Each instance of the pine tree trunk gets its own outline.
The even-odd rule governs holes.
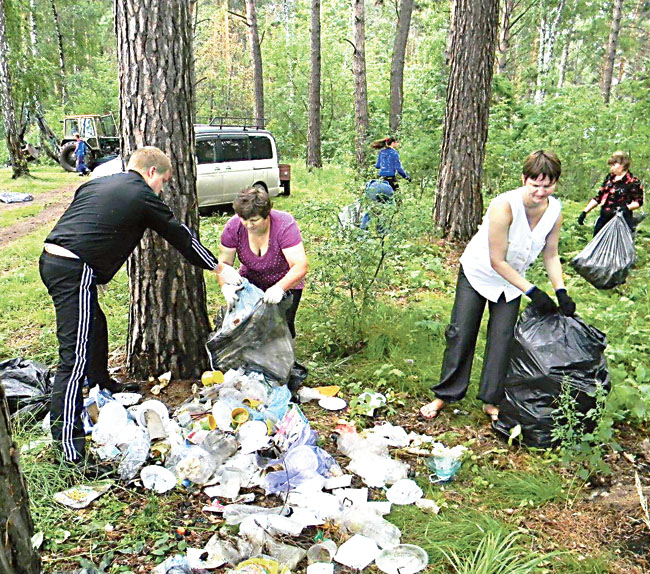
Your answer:
[[[483,204],[481,192],[482,167],[488,130],[488,121],[499,12],[499,0],[455,0],[454,29],[451,40],[450,69],[439,174],[439,180],[435,203],[434,222],[446,238],[453,240],[467,240],[475,233],[482,214]]]
[[[162,196],[178,219],[194,230],[198,230],[194,133],[192,121],[194,105],[194,82],[191,25],[188,0],[115,0],[115,21],[118,45],[118,69],[120,88],[120,119],[123,157],[128,157],[137,147],[153,144],[163,150],[172,160],[172,177]],[[207,364],[204,345],[209,328],[203,271],[187,263],[180,254],[155,233],[148,231],[128,262],[131,299],[127,347],[127,367],[134,376],[141,378],[171,370],[174,377],[187,378],[197,376]]]
[[[610,31],[606,53],[604,70],[602,82],[602,92],[605,104],[609,104],[610,99],[613,73],[614,64],[618,47],[622,13],[622,8],[623,0],[615,0]]]
[[[307,166],[318,168],[322,167],[321,146],[321,51],[320,0],[312,0],[311,23],[311,73],[309,87],[309,100],[307,146]]]
[[[352,0],[353,6],[353,34],[354,38],[353,71],[355,82],[355,153],[358,166],[366,166],[368,123],[368,109],[365,52],[365,7],[364,0]]]
[[[63,106],[67,103],[66,72],[63,45],[63,39],[60,27],[57,8],[54,0],[50,0],[53,16],[53,21],[55,33],[57,38],[57,42],[59,61],[59,70],[61,85],[61,102]]]
[[[510,21],[514,8],[514,0],[504,0],[501,15],[498,46],[497,73],[500,75],[505,75],[507,68],[507,63],[508,53],[510,46],[510,40],[511,34]]]
[[[246,14],[248,26],[248,34],[252,60],[253,64],[254,86],[255,112],[256,121],[260,126],[264,127],[264,93],[263,72],[261,48],[259,38],[255,0],[246,0]]]
[[[9,67],[9,48],[6,35],[6,25],[4,1],[0,0],[0,104],[2,108],[3,120],[6,140],[13,172],[12,176],[14,179],[29,174],[28,166],[21,149],[21,142],[18,136],[18,127],[16,123],[14,101],[12,93],[12,85]]]
[[[9,412],[3,387],[0,383],[0,531],[2,535],[0,539],[0,573],[5,574],[38,574],[40,570],[40,558],[37,552],[33,549],[31,538],[34,532],[34,528],[29,506],[29,498],[19,465],[18,456],[18,450],[12,439]]]
[[[403,81],[406,49],[409,33],[414,0],[401,0],[400,8],[395,36],[391,66],[390,91],[390,109],[389,126],[391,134],[396,133],[399,129],[401,122],[403,106]]]

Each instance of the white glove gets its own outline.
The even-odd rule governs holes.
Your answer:
[[[227,304],[228,309],[232,309],[235,305],[238,299],[237,291],[243,287],[226,283],[221,288],[222,292]]]
[[[224,280],[226,284],[237,285],[241,284],[242,278],[238,272],[230,265],[222,263],[222,271],[218,275]]]
[[[285,293],[283,289],[278,285],[280,284],[275,284],[266,290],[263,296],[263,301],[268,304],[277,304],[281,302],[283,298]]]

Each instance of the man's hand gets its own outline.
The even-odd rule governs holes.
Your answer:
[[[533,308],[541,314],[544,315],[553,313],[557,311],[557,306],[549,296],[545,292],[534,286],[527,294],[531,301]]]
[[[566,316],[574,316],[576,309],[576,305],[575,303],[564,288],[556,290],[556,295],[561,312]]]
[[[584,211],[582,211],[578,217],[577,222],[580,225],[584,225],[585,220],[587,213]]]
[[[221,287],[222,292],[227,304],[228,310],[232,309],[235,305],[238,299],[237,291],[243,287],[240,284],[239,286],[226,283]]]
[[[281,302],[284,296],[285,292],[279,284],[275,284],[266,290],[263,296],[263,301],[268,304],[277,304]]]
[[[242,283],[242,278],[238,272],[230,265],[223,263],[221,263],[222,270],[216,274],[227,284],[234,285],[238,285]]]

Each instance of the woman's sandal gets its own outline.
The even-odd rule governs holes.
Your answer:
[[[483,412],[490,418],[490,420],[494,422],[498,420],[499,413],[499,409],[495,405],[485,404],[484,404],[482,408]]]
[[[419,414],[422,419],[426,420],[430,420],[436,418],[445,405],[444,401],[440,399],[436,399],[429,404],[422,406],[419,410]],[[427,406],[435,404],[433,403],[437,404],[438,408],[427,409],[426,408]],[[425,408],[427,410],[425,413]]]

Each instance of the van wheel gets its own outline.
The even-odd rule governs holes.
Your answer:
[[[291,192],[290,187],[290,181],[284,181],[282,185],[283,191],[281,194],[281,195],[286,196],[290,196]]]
[[[207,206],[203,207],[199,207],[198,210],[200,216],[205,217],[212,215],[214,208],[211,206]]]

